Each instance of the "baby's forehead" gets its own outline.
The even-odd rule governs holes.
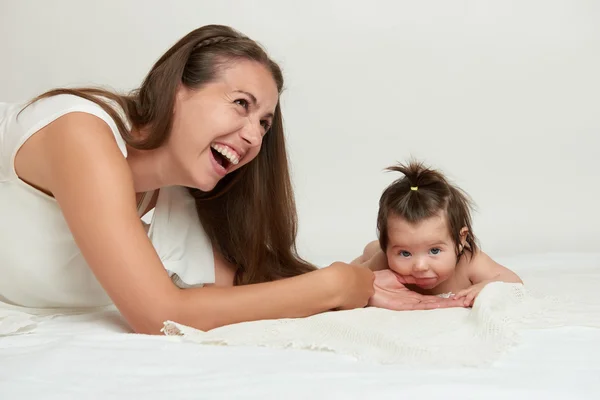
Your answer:
[[[441,215],[438,215],[413,223],[407,221],[401,217],[391,215],[388,219],[388,234],[390,246],[399,244],[417,246],[429,245],[439,243],[452,243],[452,239],[449,233],[448,226],[445,216]]]

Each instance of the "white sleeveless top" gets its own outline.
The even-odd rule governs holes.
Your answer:
[[[0,103],[0,302],[26,307],[39,308],[59,308],[98,307],[108,305],[112,302],[92,273],[78,248],[55,199],[33,188],[18,178],[14,166],[15,157],[22,144],[40,129],[59,117],[71,112],[84,112],[95,115],[105,121],[111,129],[123,156],[127,158],[127,148],[114,122],[102,108],[93,102],[71,95],[60,95],[40,100],[23,110],[17,118],[24,105]],[[192,196],[183,187],[169,187],[160,189],[156,207],[147,231],[150,238],[172,280],[180,287],[190,287],[215,282],[213,251],[210,242],[199,221]],[[139,207],[141,212],[152,196],[150,192]]]

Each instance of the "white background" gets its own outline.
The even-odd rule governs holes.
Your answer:
[[[121,90],[134,89],[160,54],[188,31],[211,22],[230,25],[262,43],[283,68],[287,81],[283,107],[300,220],[299,247],[301,254],[312,261],[324,262],[355,257],[367,241],[375,238],[375,219],[380,191],[397,176],[382,171],[385,167],[412,155],[440,169],[472,195],[477,205],[474,228],[485,250],[493,255],[562,251],[597,251],[600,234],[599,183],[600,163],[600,2],[591,0],[352,1],[201,1],[197,0],[161,1],[0,0],[0,101],[23,101],[46,89],[63,85],[101,84]]]

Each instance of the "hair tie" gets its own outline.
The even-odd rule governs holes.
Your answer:
[[[412,191],[417,191],[418,190],[418,186],[414,186],[410,188]]]

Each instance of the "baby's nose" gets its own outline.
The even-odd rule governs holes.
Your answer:
[[[416,271],[423,271],[428,269],[427,263],[423,260],[418,260],[414,263],[413,268]]]

